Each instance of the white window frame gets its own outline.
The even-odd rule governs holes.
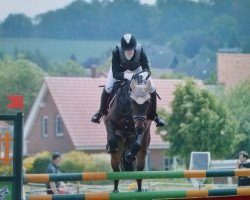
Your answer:
[[[44,138],[48,137],[49,132],[48,134],[49,130],[48,132],[48,116],[42,116],[41,122],[42,120],[41,127],[41,133]],[[45,122],[46,120],[46,124]]]
[[[57,115],[55,118],[55,135],[58,137],[60,137],[64,135],[64,130],[63,123],[62,119],[60,115]],[[59,128],[59,119],[60,121],[61,125],[60,123],[61,128]],[[59,130],[60,129],[62,130]]]

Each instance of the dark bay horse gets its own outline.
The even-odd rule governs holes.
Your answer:
[[[125,82],[121,84],[120,88],[113,99],[110,106],[109,112],[106,117],[103,117],[107,132],[107,139],[108,143],[107,148],[111,157],[111,165],[114,172],[125,171],[143,171],[145,164],[145,160],[150,141],[150,131],[151,121],[146,118],[150,110],[151,102],[150,96],[151,82],[148,80],[142,80],[142,77],[138,73],[131,82]],[[118,187],[119,180],[114,180],[114,188],[113,192],[119,192]],[[138,191],[142,191],[142,179],[137,179]]]

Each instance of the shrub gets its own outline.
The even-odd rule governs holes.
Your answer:
[[[26,170],[26,173],[45,173],[48,165],[51,160],[51,155],[48,151],[45,151],[41,152],[32,157],[29,157],[25,158],[24,162],[24,166]]]
[[[91,156],[81,151],[71,151],[71,152],[64,154],[62,158],[61,169],[62,172],[71,173],[78,173],[86,171],[91,171],[91,170],[93,167],[93,162]]]
[[[107,172],[112,170],[110,162],[110,156],[104,153],[99,153],[101,154],[93,154],[91,155],[93,160],[93,164],[94,164],[92,171],[96,171],[96,172],[100,171]]]

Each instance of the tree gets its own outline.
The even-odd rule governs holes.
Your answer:
[[[215,41],[217,41],[219,49],[220,48],[225,47],[227,42],[230,40],[231,36],[237,34],[239,31],[238,24],[236,20],[232,17],[228,15],[221,15],[219,16],[214,18],[210,28],[210,31]]]
[[[250,152],[250,103],[249,105],[250,99],[250,80],[246,80],[228,92],[226,100],[227,100],[228,106],[229,107],[232,114],[239,122],[239,133],[241,133],[245,136],[244,138],[234,150],[235,156],[239,151],[244,150]]]
[[[30,18],[29,18],[23,14],[10,14],[7,18],[1,25],[1,35],[4,37],[29,37],[33,36],[34,31],[34,27],[32,23]]]
[[[242,49],[243,53],[250,53],[250,37],[247,37],[245,40],[244,44],[243,45],[243,51]]]
[[[175,97],[172,104],[172,114],[166,114],[168,121],[168,125],[162,130],[166,130],[166,134],[162,136],[164,140],[169,141],[171,145],[169,151],[170,155],[180,156],[184,160],[187,166],[191,151],[210,151],[213,159],[226,157],[235,145],[235,136],[237,128],[236,122],[231,118],[227,109],[218,99],[207,91],[198,87],[193,80],[187,80],[185,85],[179,85],[174,93]]]
[[[59,63],[52,65],[48,68],[48,72],[50,75],[59,76],[84,76],[85,74],[85,68],[81,66],[74,61],[73,60],[69,60],[68,62],[61,64]]]
[[[15,110],[10,110],[6,108],[8,101],[6,96],[11,95],[24,95],[24,104],[25,106],[24,113],[28,114],[28,112],[41,86],[42,80],[43,82],[44,73],[37,65],[32,62],[25,59],[23,55],[20,54],[16,60],[8,56],[4,56],[0,61],[0,83],[1,87],[0,92],[0,98],[1,114],[10,114],[15,113]]]

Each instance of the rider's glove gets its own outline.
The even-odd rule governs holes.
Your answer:
[[[148,72],[145,71],[145,72],[140,73],[140,76],[141,74],[143,78],[145,81],[148,77],[149,79],[149,75],[150,76]]]
[[[128,79],[126,80],[131,81],[133,76],[133,73],[131,73],[125,72],[124,75],[124,79]]]

